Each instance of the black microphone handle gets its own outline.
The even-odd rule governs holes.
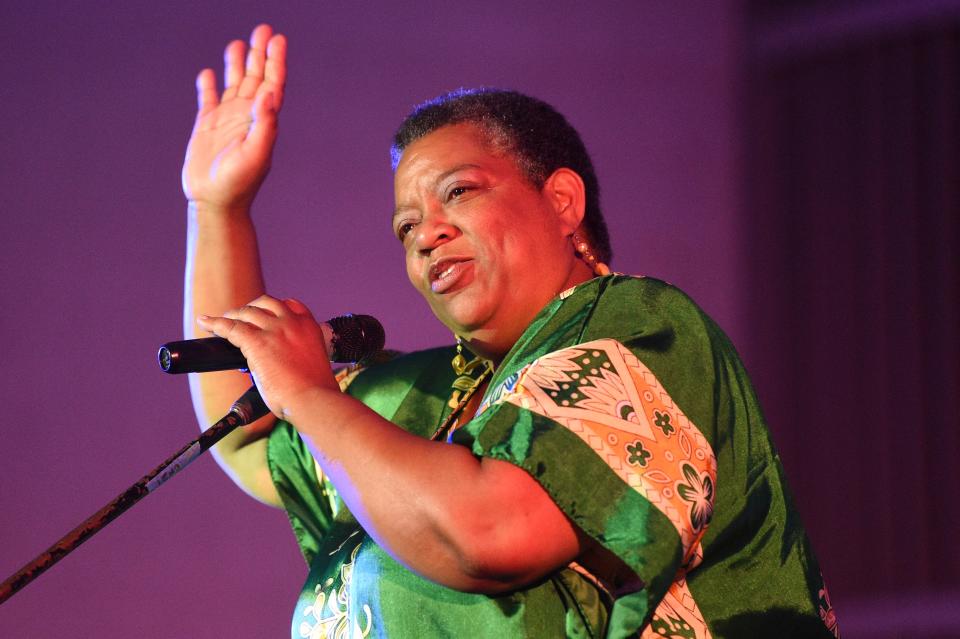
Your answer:
[[[240,349],[221,337],[204,338],[176,341],[167,343],[161,346],[158,353],[158,361],[162,370],[170,374],[211,372],[216,371],[246,369],[248,364]]]
[[[210,372],[224,370],[242,370],[247,368],[247,362],[240,349],[222,337],[206,338],[168,342],[159,348],[158,361],[162,370],[170,374]],[[330,360],[336,362],[356,362],[371,356],[383,349],[385,338],[382,325],[370,315],[345,315],[333,318],[327,322],[333,333],[331,343],[326,345]]]

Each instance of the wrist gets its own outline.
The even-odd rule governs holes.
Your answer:
[[[218,220],[244,218],[250,218],[250,206],[248,203],[238,204],[227,204],[188,199],[188,215],[197,220]]]
[[[340,390],[323,386],[309,386],[289,395],[287,400],[281,408],[281,418],[294,424],[304,421],[308,416],[322,411],[333,402],[338,401],[344,397]]]

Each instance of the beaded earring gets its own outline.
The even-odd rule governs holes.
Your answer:
[[[598,276],[609,275],[611,271],[607,265],[598,259],[594,254],[591,246],[578,232],[574,232],[571,239],[576,253],[593,271]]]

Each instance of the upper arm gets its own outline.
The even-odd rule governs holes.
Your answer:
[[[279,507],[283,505],[273,483],[267,461],[267,439],[277,420],[271,413],[248,425],[236,429],[215,445],[212,451],[217,462],[234,483],[252,497],[266,504]],[[234,371],[225,371],[216,373],[190,374],[190,386],[196,415],[202,429],[209,427],[228,413],[232,405],[251,385],[247,375]]]
[[[627,579],[632,590],[642,583],[652,603],[662,597],[680,567],[697,556],[701,538],[712,513],[717,465],[709,442],[675,402],[654,374],[626,347],[614,339],[602,339],[546,354],[509,378],[503,389],[493,388],[487,395],[495,400],[466,428],[473,439],[469,442],[475,454],[508,462],[525,472],[569,522],[593,542],[578,542],[581,555],[591,543],[618,557],[631,571],[618,571],[617,577]],[[536,511],[555,524],[546,508]]]
[[[464,558],[464,571],[477,581],[474,590],[490,594],[511,590],[534,581],[567,565],[579,555],[584,541],[583,535],[561,510],[543,487],[524,470],[508,462],[484,457],[480,462],[480,476],[473,489],[478,493],[463,499],[464,512],[458,513],[462,525],[461,554]]]
[[[233,447],[225,451],[214,450],[218,463],[227,475],[233,480],[235,484],[252,497],[265,504],[280,508],[283,504],[272,478],[267,461],[267,452],[268,440],[265,436],[237,447]]]

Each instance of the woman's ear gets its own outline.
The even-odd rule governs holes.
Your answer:
[[[569,236],[579,228],[585,213],[585,190],[584,183],[579,174],[568,168],[560,167],[545,182],[543,192],[559,217],[564,234]]]

